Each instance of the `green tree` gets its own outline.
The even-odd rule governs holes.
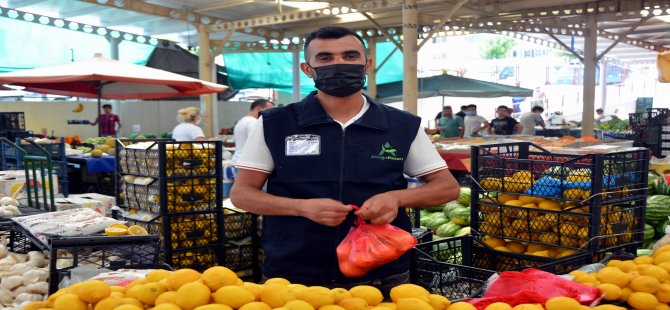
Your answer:
[[[482,58],[487,59],[500,59],[506,57],[514,46],[515,46],[516,42],[513,38],[498,37],[493,39],[488,40],[485,44],[480,50]]]

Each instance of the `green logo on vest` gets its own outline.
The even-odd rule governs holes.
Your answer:
[[[385,142],[387,143],[381,145],[381,149],[377,155],[372,155],[371,157],[372,159],[387,160],[393,160],[400,161],[405,159],[401,157],[399,157],[397,155],[398,150],[394,148],[389,144],[391,143]]]

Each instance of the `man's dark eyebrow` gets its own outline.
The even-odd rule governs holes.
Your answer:
[[[355,50],[347,50],[349,51],[345,51],[344,54],[352,55],[361,55],[361,53],[359,51]],[[331,52],[320,52],[316,54],[315,57],[326,56],[331,56],[334,54]]]

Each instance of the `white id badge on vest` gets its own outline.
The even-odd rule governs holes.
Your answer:
[[[285,152],[286,156],[307,156],[320,155],[320,135],[305,134],[300,135],[292,135],[285,138],[286,143],[285,148]]]

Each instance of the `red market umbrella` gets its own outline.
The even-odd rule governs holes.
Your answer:
[[[226,90],[227,86],[200,80],[166,71],[104,58],[97,55],[93,59],[68,63],[56,66],[18,71],[0,74],[0,84],[23,86],[25,91],[98,99],[98,115],[100,115],[100,99],[155,99],[216,93]]]

